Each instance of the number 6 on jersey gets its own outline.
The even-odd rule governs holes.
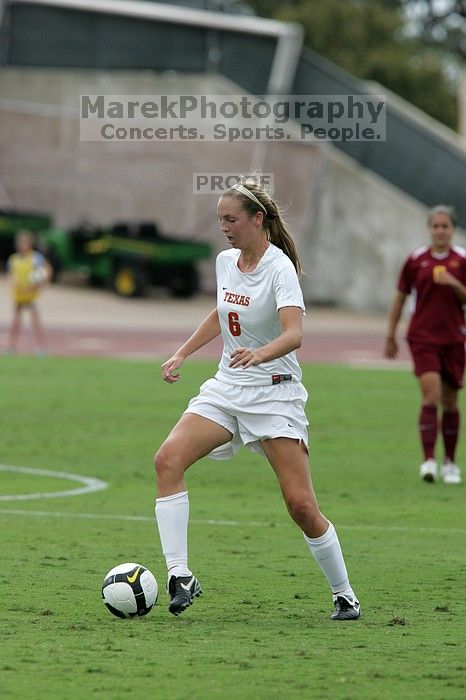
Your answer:
[[[239,314],[235,312],[228,312],[228,319],[229,327],[230,331],[233,336],[241,336],[241,327],[239,321]]]

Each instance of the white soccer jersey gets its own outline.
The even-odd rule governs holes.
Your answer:
[[[224,347],[216,378],[224,382],[236,385],[271,385],[273,375],[292,375],[293,381],[300,381],[302,374],[294,351],[280,358],[247,368],[230,368],[231,354],[238,346],[253,349],[261,347],[278,337],[282,332],[277,311],[282,307],[295,306],[305,310],[302,293],[294,266],[289,258],[276,245],[270,244],[253,272],[245,273],[239,270],[237,264],[240,252],[237,248],[223,251],[218,255],[216,263],[217,289],[217,308]]]

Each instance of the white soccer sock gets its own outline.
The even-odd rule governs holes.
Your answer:
[[[187,564],[187,534],[189,515],[189,504],[188,493],[184,491],[173,495],[156,499],[155,512],[163,553],[166,561],[169,576],[192,576]]]
[[[310,538],[303,534],[311,552],[326,578],[334,595],[347,595],[351,597],[355,597],[349,582],[347,571],[338,537],[333,524],[330,522],[327,531],[320,538]]]

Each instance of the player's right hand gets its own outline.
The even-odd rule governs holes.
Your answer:
[[[387,338],[385,344],[384,354],[387,359],[395,359],[398,355],[398,346],[395,338]]]
[[[177,381],[182,377],[180,373],[173,374],[183,363],[184,359],[181,355],[175,354],[164,363],[161,366],[161,375],[164,380],[169,383],[173,383]]]

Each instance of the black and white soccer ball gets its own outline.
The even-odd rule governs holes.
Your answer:
[[[47,272],[46,267],[42,265],[34,268],[31,272],[29,276],[29,280],[30,284],[35,285],[39,285],[47,281]]]
[[[145,567],[136,563],[124,563],[112,568],[105,577],[102,588],[102,598],[109,611],[116,616],[126,618],[146,615],[154,606],[158,597],[158,584],[153,574]]]

